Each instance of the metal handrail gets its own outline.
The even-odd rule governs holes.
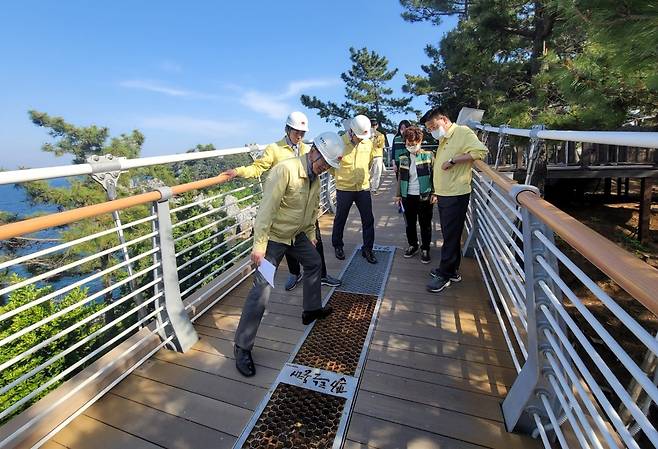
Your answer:
[[[74,222],[133,207],[159,201],[163,198],[161,191],[152,191],[133,196],[53,214],[24,220],[0,226],[0,240],[13,238],[51,228],[70,224]],[[229,180],[228,175],[219,175],[215,177],[183,184],[171,187],[172,195],[179,195],[190,191],[209,187],[221,184]]]
[[[538,130],[535,135],[538,139],[562,141],[596,143],[601,144],[616,145],[647,148],[658,148],[658,132],[609,131],[583,131],[561,130]],[[475,128],[485,131],[530,138],[532,130],[526,129],[503,127],[495,127],[488,125],[484,125],[476,124]]]
[[[114,163],[110,168],[107,164],[101,163],[97,164],[89,163],[10,171],[0,172],[0,185],[59,178],[64,177],[85,175],[110,171],[120,171],[151,166],[219,157],[230,155],[247,153],[251,151],[264,149],[265,145],[253,145],[251,146],[181,154],[130,159],[118,157],[113,158]]]
[[[651,296],[658,290],[658,272],[539,197],[537,187],[515,184],[481,162],[476,162],[473,171],[473,191],[467,224],[468,236],[464,250],[474,254],[518,375],[503,402],[503,414],[507,428],[539,435],[547,449],[555,446],[549,440],[554,437],[565,447],[601,448],[622,446],[639,449],[643,442],[638,439],[640,430],[652,446],[658,447],[658,431],[648,414],[649,404],[658,402],[658,388],[655,374],[620,342],[609,324],[590,310],[578,292],[564,280],[564,272],[573,277],[626,329],[620,329],[634,345],[640,343],[645,359],[658,356],[658,340],[649,330],[574,263],[553,240],[558,234],[567,246],[587,259],[649,310],[656,313],[656,299]],[[520,244],[524,255],[512,250]],[[607,357],[608,352],[617,355],[613,360]],[[611,387],[605,392],[602,383]]]
[[[544,222],[556,233],[597,267],[652,312],[658,316],[658,270],[643,262],[633,255],[598,233],[530,191],[521,191],[517,196],[517,201]],[[514,185],[511,181],[492,169],[482,161],[476,161],[473,166],[484,173],[499,187],[509,194]]]

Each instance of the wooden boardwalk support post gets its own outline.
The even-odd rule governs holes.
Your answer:
[[[654,180],[653,178],[642,178],[640,185],[640,201],[639,212],[638,235],[638,240],[643,244],[649,241],[651,217],[651,213],[652,195]]]

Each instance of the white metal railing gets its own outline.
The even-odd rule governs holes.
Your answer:
[[[530,138],[535,134],[537,139],[548,140],[596,143],[602,144],[627,146],[647,148],[658,148],[658,132],[605,131],[582,131],[560,130],[548,130],[538,129],[534,134],[532,129],[525,129],[505,127],[493,127],[489,125],[475,124],[476,128],[484,131]]]
[[[262,193],[262,182],[237,179],[226,185],[218,181],[202,190],[187,190],[179,196],[171,196],[175,188],[160,188],[159,201],[141,203],[119,211],[131,221],[122,225],[118,216],[85,214],[91,233],[1,262],[0,269],[23,274],[0,288],[0,365],[4,377],[0,389],[0,423],[24,419],[24,423],[6,434],[0,427],[0,447],[12,446],[26,437],[34,426],[65,401],[59,400],[30,416],[19,413],[87,367],[94,367],[83,384],[73,387],[76,392],[110,372],[120,359],[134,358],[121,378],[146,359],[139,351],[152,340],[148,336],[159,336],[161,343],[154,349],[148,347],[149,355],[166,344],[184,352],[198,337],[190,324],[251,274],[249,255],[251,250],[253,221]],[[99,173],[99,166],[76,166],[0,173],[0,183],[34,180],[46,172],[43,178]],[[244,148],[133,160],[120,159],[121,169],[244,153],[263,147]],[[334,208],[336,182],[326,173],[321,176],[320,215]],[[131,344],[98,367],[94,362],[125,341]],[[32,273],[27,267],[36,263],[48,268]],[[71,420],[71,416],[65,416],[52,433]],[[75,415],[90,406],[88,401]],[[140,340],[128,340],[139,333]],[[54,220],[56,227],[63,222]],[[46,442],[46,434],[39,441]]]
[[[519,169],[523,164],[527,169],[526,184],[535,169],[540,153],[545,152],[547,164],[551,164],[552,170],[568,169],[574,165],[587,166],[594,166],[600,169],[609,168],[619,165],[632,165],[637,169],[650,169],[658,164],[655,149],[658,149],[658,132],[612,131],[591,131],[547,130],[541,125],[536,125],[529,129],[511,128],[504,125],[495,127],[471,121],[467,124],[479,131],[485,144],[496,144],[490,153],[490,161],[494,168],[504,165],[515,165]],[[510,143],[509,138],[516,136],[530,139],[530,144],[525,151]],[[498,135],[497,142],[490,142],[490,134]],[[593,149],[595,143],[604,145],[603,149]]]
[[[466,251],[473,253],[483,275],[493,310],[498,318],[515,367],[519,374],[502,407],[508,429],[525,430],[542,439],[545,447],[582,448],[640,448],[642,444],[658,447],[658,430],[648,416],[651,405],[658,403],[656,364],[643,363],[658,356],[658,340],[580,268],[568,254],[578,253],[594,263],[653,313],[658,313],[658,275],[655,270],[610,243],[590,230],[570,231],[569,226],[559,224],[563,213],[551,212],[551,206],[536,195],[536,188],[525,185],[514,185],[482,164],[473,173],[473,187],[467,223],[468,237]],[[583,299],[584,294],[619,325],[612,326],[590,311]],[[612,332],[621,333],[620,326],[624,328],[625,346]],[[577,280],[578,289],[564,281],[566,277]],[[555,243],[554,235],[560,235],[560,244]],[[609,265],[601,260],[611,257]],[[636,348],[632,354],[628,352],[630,346]]]
[[[243,154],[264,149],[265,145],[253,145],[243,147],[169,155],[129,159],[121,157],[109,157],[110,162],[76,164],[42,168],[18,170],[0,172],[0,185],[19,183],[39,180],[43,180],[74,176],[87,175],[117,171],[127,171],[131,169],[190,161],[208,159],[238,154]],[[97,156],[95,160],[100,160]]]

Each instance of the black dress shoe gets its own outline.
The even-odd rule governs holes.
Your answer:
[[[336,247],[335,250],[335,257],[340,260],[344,260],[345,258],[345,256],[344,251],[342,247]]]
[[[255,366],[251,355],[251,351],[246,350],[239,347],[240,346],[234,345],[234,353],[236,361],[236,367],[239,372],[246,377],[251,377],[255,375]]]
[[[369,263],[374,264],[378,263],[378,262],[372,250],[370,249],[362,249],[361,254],[362,252],[362,255]]]
[[[318,309],[311,311],[304,311],[302,314],[302,321],[304,325],[308,325],[317,319],[323,319],[332,313],[333,309],[330,307],[323,307],[325,308]]]

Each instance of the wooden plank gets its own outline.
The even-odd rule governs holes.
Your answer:
[[[294,344],[261,338],[257,336],[254,345],[256,347],[282,352],[289,354],[294,347]],[[228,341],[232,346],[235,332],[226,331],[224,335],[219,333],[212,335],[209,333],[198,332],[201,339],[212,338]],[[197,349],[201,350],[201,346]],[[259,332],[260,334],[260,327]]]
[[[174,387],[146,378],[138,376],[129,376],[112,390],[112,394],[123,398],[166,413],[219,431],[237,437],[252,415],[252,410],[240,407],[205,396]]]
[[[508,386],[512,384],[516,376],[515,370],[500,367],[433,355],[419,353],[376,345],[372,345],[369,352],[369,359],[381,362],[409,367],[476,381],[500,384]]]
[[[209,312],[197,320],[198,323],[209,327],[213,327],[231,330],[235,330],[239,322],[240,314],[236,314],[230,315],[217,312]],[[267,324],[272,326],[276,326],[294,330],[302,331],[306,328],[302,323],[301,318],[295,318],[287,316],[275,314],[265,314],[260,324]]]
[[[449,308],[445,308],[442,313],[435,314],[425,313],[418,313],[414,311],[394,310],[389,310],[380,311],[379,319],[393,322],[396,321],[412,325],[427,326],[433,326],[447,331],[454,332],[466,335],[497,335],[501,338],[503,338],[502,332],[497,322],[491,325],[475,320],[464,320],[455,315],[455,311]]]
[[[386,449],[397,449],[401,448],[412,449],[482,449],[483,446],[471,444],[464,441],[457,440],[430,432],[371,417],[360,413],[354,413],[347,436],[348,440],[343,449],[363,449],[367,448]]]
[[[102,398],[86,411],[86,415],[128,433],[166,448],[179,449],[210,447],[220,449],[230,449],[235,441],[235,437],[185,419],[165,413],[110,393]]]
[[[456,307],[452,307],[442,302],[422,302],[399,298],[385,297],[382,301],[380,308],[380,316],[385,316],[384,312],[402,311],[445,316],[452,316],[461,320],[466,320],[499,326],[499,322],[494,314],[488,310],[479,308],[471,308],[460,304]]]
[[[260,387],[237,380],[231,379],[159,360],[151,359],[138,368],[132,375],[144,377],[168,385],[244,408],[254,410],[267,391],[265,387]]]
[[[500,383],[487,381],[482,381],[457,377],[426,370],[388,363],[369,359],[366,365],[367,370],[385,373],[395,375],[409,379],[413,379],[466,391],[475,392],[488,395],[495,397],[504,397],[508,390],[506,386]]]
[[[51,440],[49,440],[39,447],[46,449],[66,449],[66,446],[63,445]]]
[[[265,340],[286,343],[294,345],[302,334],[302,331],[288,329],[261,323],[256,340],[256,344],[259,344],[259,340]],[[218,337],[233,341],[235,334],[235,330],[221,329],[214,327],[210,327],[196,323],[195,328],[199,334]]]
[[[55,435],[51,441],[71,449],[161,449],[161,446],[156,445],[146,440],[110,426],[100,421],[85,415],[80,415]]]
[[[504,422],[500,407],[501,402],[498,398],[437,385],[430,383],[409,379],[390,374],[366,370],[361,382],[360,391],[367,391],[445,409],[500,422]]]
[[[502,334],[497,333],[495,334],[485,331],[474,333],[468,333],[455,330],[437,328],[436,326],[415,324],[396,321],[386,320],[382,320],[377,323],[377,329],[388,332],[419,337],[433,338],[438,340],[449,341],[467,345],[496,349],[505,347],[505,342]]]
[[[457,343],[412,336],[397,334],[376,330],[373,336],[372,344],[426,354],[448,357],[463,360],[508,368],[514,368],[513,362],[507,351],[461,345]]]
[[[193,350],[199,351],[207,354],[218,355],[226,357],[233,357],[233,343],[227,340],[220,339],[213,337],[206,336],[201,339],[193,346]],[[275,369],[280,369],[288,358],[289,353],[277,351],[255,346],[252,351],[252,356],[257,364]]]
[[[429,276],[420,278],[418,277],[406,277],[390,276],[386,291],[386,297],[395,297],[401,293],[410,293],[416,296],[423,296],[436,302],[442,302],[444,298],[457,298],[461,300],[466,300],[483,304],[486,304],[488,296],[482,283],[466,282],[454,283],[441,292],[437,293],[431,293],[426,291],[426,287],[430,280]]]
[[[278,370],[259,365],[258,360],[255,360],[256,366],[256,375],[252,377],[246,378],[237,372],[234,359],[227,357],[214,355],[192,350],[182,354],[174,353],[170,351],[161,351],[153,355],[155,359],[176,364],[201,371],[244,382],[256,386],[268,388],[275,379],[278,374]]]
[[[12,441],[12,448],[30,448],[75,413],[101,390],[120,377],[120,375],[133,366],[150,351],[157,347],[161,340],[155,335],[150,328],[143,328],[131,336],[57,388],[0,427],[0,441],[3,441],[20,429],[37,416],[42,416],[33,422]],[[133,351],[122,357],[130,347],[141,342]],[[103,371],[106,367],[110,365],[110,369]]]
[[[507,432],[503,424],[501,423],[460,413],[369,392],[360,392],[355,405],[355,412],[407,426],[438,434],[450,438],[497,449],[525,449],[539,447],[537,441],[530,438]]]

